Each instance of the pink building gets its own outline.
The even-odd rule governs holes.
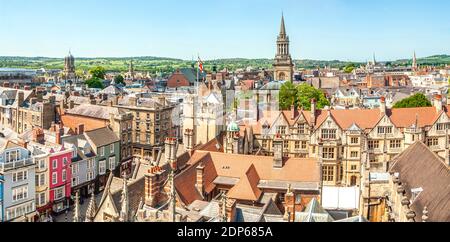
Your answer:
[[[63,146],[55,144],[52,148],[51,146],[49,153],[50,153],[48,166],[49,168],[49,201],[52,206],[52,211],[55,213],[60,213],[64,211],[69,208],[69,203],[71,195],[71,168],[72,151],[71,149],[67,149]]]

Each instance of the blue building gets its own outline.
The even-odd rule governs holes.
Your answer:
[[[9,221],[33,221],[36,215],[35,196],[35,164],[29,151],[21,146],[3,138],[0,138],[0,165],[0,175],[2,178],[1,187],[1,213],[2,221],[8,222]]]

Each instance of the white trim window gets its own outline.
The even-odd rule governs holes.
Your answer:
[[[36,196],[36,205],[38,206],[42,206],[46,204],[47,203],[46,200],[46,192],[41,192],[43,193],[37,193]]]
[[[57,183],[57,172],[53,172],[52,175],[52,185],[56,185]]]
[[[94,168],[94,164],[95,164],[93,159],[89,159],[91,160],[88,160],[88,166],[87,164],[88,168],[87,166],[88,170],[93,170]]]
[[[99,154],[100,152],[100,156],[104,156],[105,154],[105,147],[100,147],[99,150],[100,148]]]
[[[62,172],[62,181],[65,182],[67,178],[67,171],[64,169]]]
[[[87,181],[90,181],[94,179],[94,172],[93,171],[89,171],[86,173],[86,177]]]
[[[72,175],[73,175],[77,174],[79,171],[79,164],[77,163],[73,163],[71,164],[72,168],[72,173],[71,171]]]
[[[103,160],[99,162],[99,173],[100,175],[104,175],[106,172],[106,160]]]
[[[57,169],[58,166],[57,165],[58,161],[55,159],[56,160],[52,160],[52,167],[53,169]]]
[[[35,176],[39,177],[38,178],[38,180],[36,184],[38,186],[44,186],[45,184],[45,175],[47,174],[40,174]]]
[[[115,157],[110,157],[109,160],[109,170],[111,171],[115,170],[116,166],[116,161]]]
[[[79,185],[79,177],[78,176],[74,176],[73,178],[72,176],[72,187],[74,187],[78,185]]]
[[[24,181],[28,179],[28,172],[29,171],[26,170],[22,171],[16,172],[12,174],[13,182],[19,182]]]
[[[46,163],[44,159],[40,159],[38,163],[39,163],[39,169],[42,169],[40,170],[45,169],[46,169]]]
[[[114,144],[110,144],[110,154],[112,154],[116,151],[115,150]]]
[[[13,202],[15,202],[23,200],[28,198],[28,186],[21,186],[23,187],[19,187],[12,190],[12,197]]]
[[[63,187],[60,187],[54,190],[54,200],[58,200],[64,197],[65,195],[65,186],[61,186]]]
[[[63,166],[66,166],[68,163],[68,159],[69,158],[65,157],[63,159]]]

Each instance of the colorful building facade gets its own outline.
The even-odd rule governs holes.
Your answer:
[[[0,172],[2,183],[1,195],[2,211],[1,213],[2,221],[8,222],[19,221],[34,221],[34,217],[36,213],[35,204],[35,172],[34,161],[31,157],[30,152],[26,149],[10,141],[3,139],[0,154]]]

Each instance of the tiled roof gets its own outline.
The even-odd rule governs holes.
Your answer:
[[[330,115],[343,130],[348,130],[355,124],[363,130],[370,130],[376,127],[383,115],[380,109],[354,109],[346,110],[316,110],[316,124],[315,129],[319,128]],[[441,115],[435,107],[423,107],[419,108],[388,109],[385,114],[390,118],[393,124],[398,128],[408,128],[416,124],[416,118],[419,126],[422,128],[432,126]],[[307,123],[311,125],[311,111],[305,111],[299,110],[296,115],[296,119],[292,119],[292,111],[265,111],[261,112],[261,116],[258,123],[241,123],[241,130],[251,126],[255,134],[262,134],[262,126],[266,123],[271,127],[279,117],[283,117],[290,125],[294,125],[300,115],[304,116]],[[442,111],[449,115],[449,106],[444,106]]]
[[[196,181],[196,168],[201,164],[205,167],[204,172],[204,178],[206,190],[211,190],[215,180],[219,177],[223,178],[235,178],[240,180],[236,184],[236,188],[230,191],[231,196],[244,200],[248,199],[257,201],[261,195],[260,185],[276,183],[281,189],[287,188],[289,183],[295,184],[294,188],[298,187],[313,190],[317,190],[320,182],[320,170],[317,161],[313,159],[289,158],[285,160],[283,168],[279,169],[273,168],[273,157],[240,155],[215,152],[200,151],[196,150],[187,163],[187,168],[175,177],[175,184],[181,200],[186,204],[189,204],[196,200],[202,200],[200,195],[195,187]]]

